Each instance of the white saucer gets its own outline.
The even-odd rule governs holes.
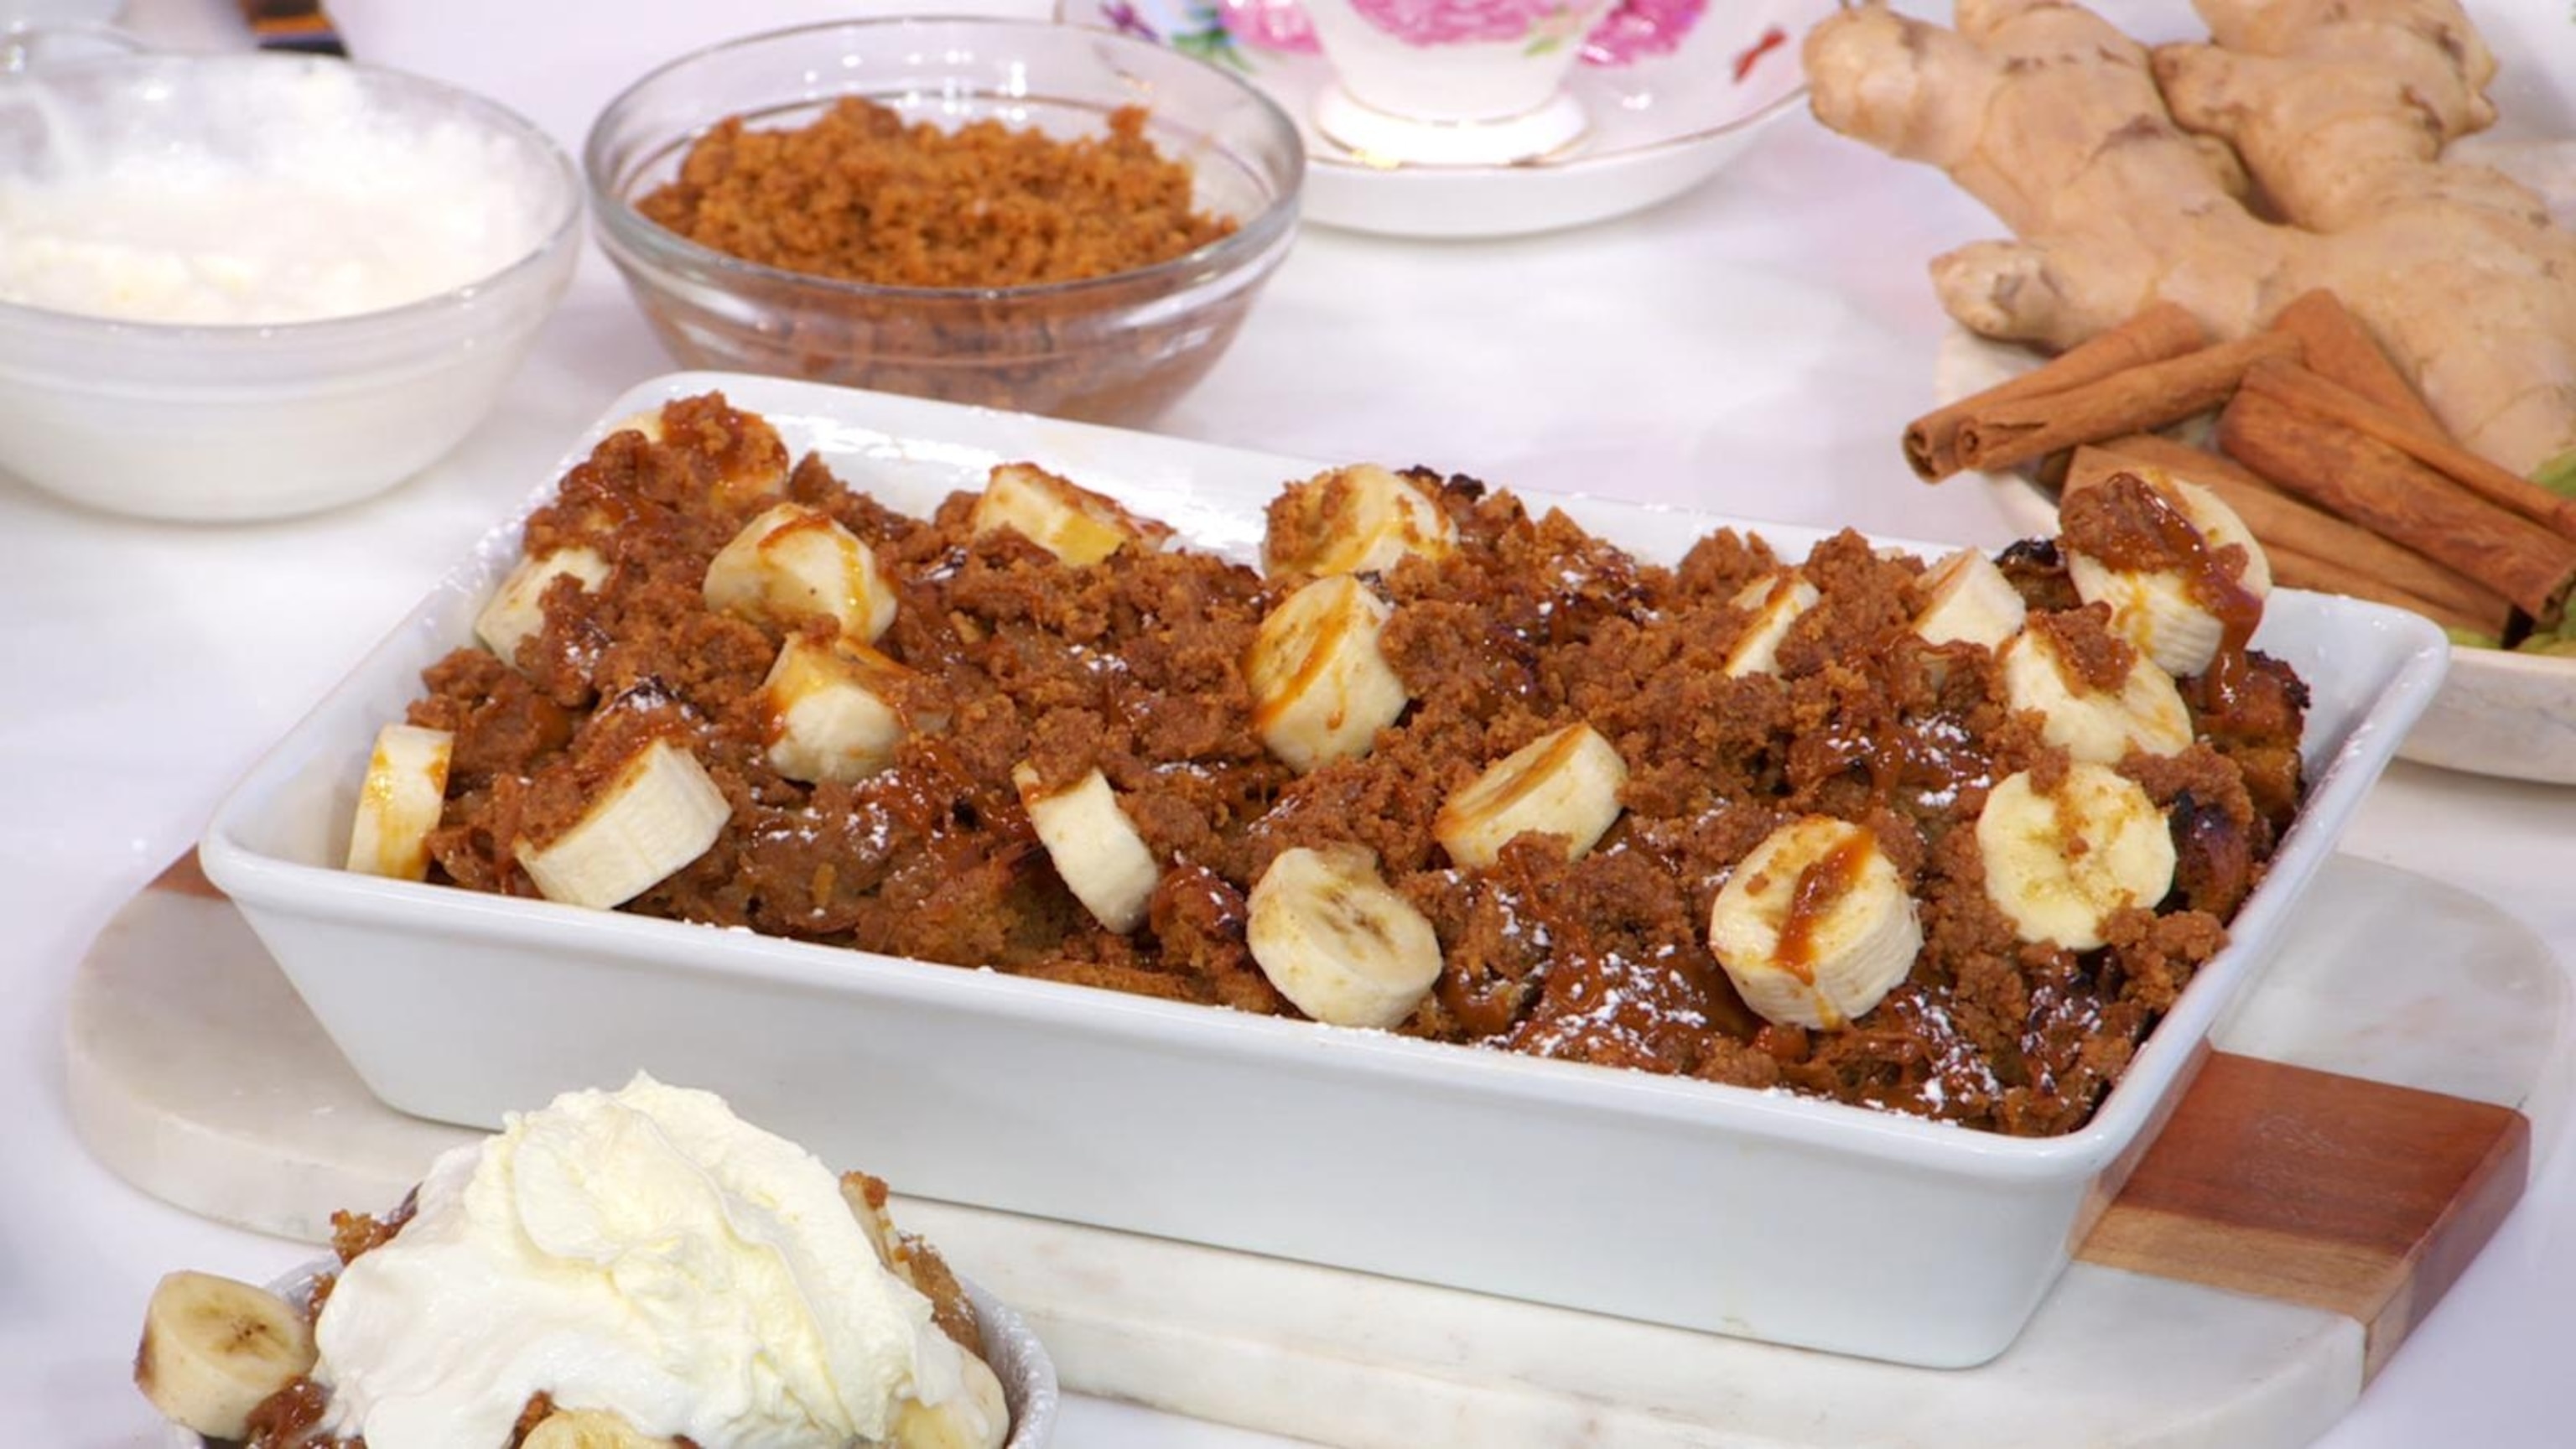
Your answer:
[[[1393,163],[1363,156],[1323,133],[1316,123],[1316,102],[1332,84],[1332,70],[1319,56],[1267,49],[1227,32],[1213,0],[1057,0],[1059,21],[1140,34],[1243,74],[1298,120],[1310,155],[1303,215],[1318,224],[1398,236],[1453,238],[1517,235],[1588,224],[1657,204],[1698,185],[1743,151],[1765,122],[1797,108],[1806,93],[1798,46],[1809,27],[1838,8],[1837,0],[1740,0],[1711,5],[1673,53],[1614,66],[1578,65],[1566,87],[1590,121],[1576,142],[1543,158],[1506,165]]]

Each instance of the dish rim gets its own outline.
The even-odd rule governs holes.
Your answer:
[[[2309,796],[2256,892],[2229,923],[2231,942],[2145,1037],[2120,1078],[2081,1127],[2052,1137],[2016,1137],[1843,1101],[1275,1017],[867,952],[865,973],[847,969],[853,948],[366,875],[269,856],[246,844],[246,827],[300,768],[291,752],[345,694],[388,669],[377,661],[414,640],[437,612],[484,593],[518,555],[520,529],[599,440],[646,407],[712,389],[779,425],[835,421],[830,402],[846,393],[879,412],[1023,416],[793,380],[716,371],[682,371],[647,380],[618,397],[508,516],[499,522],[225,794],[199,842],[205,871],[225,891],[345,924],[398,928],[410,936],[499,938],[524,946],[578,951],[709,980],[751,973],[772,986],[894,996],[930,1006],[1097,1029],[1168,1045],[1216,1035],[1234,1050],[1274,1056],[1333,1053],[1361,1074],[1447,1093],[1477,1093],[1788,1142],[1823,1153],[1861,1153],[1924,1173],[2054,1182],[2106,1168],[2156,1120],[2215,1025],[2261,963],[2243,950],[2244,938],[2272,938],[2332,846],[2304,844],[2327,803],[2339,819],[2357,806],[2367,783],[2343,779],[2355,767],[2374,779],[2382,766],[2351,758],[2367,736],[2409,728],[2438,687],[2449,646],[2430,622],[2385,606],[2283,588],[2273,597],[2323,615],[2328,626],[2397,634],[2404,652],[2387,687],[2356,716],[2341,749],[2312,761]],[[1734,526],[1802,550],[1837,530],[1610,499],[1513,488],[1523,500],[1690,519],[1698,530]],[[1079,437],[1147,437],[1198,457],[1213,453],[1299,478],[1324,464],[1096,425],[1033,419]],[[1872,543],[1934,555],[1950,546],[1866,533]],[[1093,478],[1087,484],[1122,499],[1133,490],[1124,479]],[[2140,1079],[2166,1085],[2125,1091]],[[710,931],[727,943],[708,951]]]

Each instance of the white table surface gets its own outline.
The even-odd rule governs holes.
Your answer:
[[[130,1190],[83,1154],[62,1109],[58,1014],[74,962],[113,910],[190,844],[225,786],[546,471],[565,443],[621,389],[667,366],[604,260],[592,253],[503,409],[433,471],[380,499],[307,521],[239,527],[158,526],[89,513],[0,479],[0,1173],[0,1442],[85,1449],[154,1445],[154,1418],[126,1382],[142,1302],[163,1270],[187,1265],[258,1279],[303,1259],[307,1249],[199,1221]],[[1174,435],[1298,454],[1430,463],[1508,485],[1710,505],[1733,513],[1994,545],[2014,531],[1976,483],[1922,488],[1897,460],[1896,429],[1928,403],[1937,316],[1921,260],[1992,225],[1936,175],[1883,161],[1796,116],[1711,186],[1653,212],[1572,234],[1496,243],[1419,244],[1308,230],[1221,366],[1159,425]],[[2333,1449],[2568,1444],[2562,1371],[2576,1331],[2576,1115],[2569,1116],[2520,1210],[2326,1444]],[[471,85],[523,111],[575,147],[590,117],[630,77],[694,45],[779,24],[851,13],[849,1],[339,0],[332,9],[361,57]],[[2376,790],[2344,848],[2479,891],[2576,960],[2576,790],[2515,785],[2401,765]],[[1277,1441],[1084,1400],[1066,1416],[1063,1449],[1216,1449]],[[131,0],[128,24],[172,44],[241,46],[245,32],[224,0]]]

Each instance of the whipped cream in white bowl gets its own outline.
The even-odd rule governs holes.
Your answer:
[[[424,1178],[398,1235],[344,1266],[326,1260],[273,1287],[300,1303],[321,1273],[339,1274],[314,1327],[320,1358],[310,1375],[329,1395],[320,1435],[364,1438],[372,1449],[468,1449],[505,1445],[530,1398],[544,1392],[558,1409],[610,1411],[648,1433],[733,1449],[828,1449],[907,1440],[903,1420],[924,1407],[974,1416],[968,1356],[933,1323],[931,1301],[885,1265],[828,1167],[795,1144],[743,1122],[713,1093],[670,1087],[639,1074],[624,1090],[567,1092],[541,1111],[514,1115],[499,1134],[442,1156]],[[1057,1389],[1046,1351],[1010,1310],[965,1284],[1011,1420],[1007,1449],[1035,1449],[1051,1437]]]
[[[560,295],[578,255],[579,185],[568,157],[536,128],[491,102],[431,81],[333,60],[279,55],[76,54],[58,61],[34,49],[26,69],[0,74],[0,416],[0,471],[97,508],[163,518],[239,520],[307,512],[371,495],[416,473],[457,444],[488,411]]]

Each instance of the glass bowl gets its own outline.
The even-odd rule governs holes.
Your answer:
[[[1305,162],[1296,126],[1273,102],[1232,74],[1145,42],[1042,22],[987,19],[890,19],[822,24],[750,37],[691,54],[637,81],[600,115],[584,149],[598,238],[667,348],[685,365],[792,377],[1092,421],[1137,423],[1159,413],[1205,374],[1225,349],[1293,238]],[[1060,137],[1100,133],[1111,110],[1137,104],[1150,112],[1145,134],[1163,154],[1193,168],[1196,206],[1237,220],[1237,231],[1176,259],[1095,279],[1002,288],[897,288],[821,278],[744,261],[692,242],[642,216],[632,203],[673,176],[693,141],[732,115],[759,129],[802,127],[845,96],[859,96],[949,128],[986,117]]]
[[[377,493],[413,475],[452,448],[487,414],[562,292],[578,256],[580,182],[570,159],[537,128],[492,101],[425,79],[333,60],[277,55],[99,54],[94,43],[68,59],[22,50],[33,61],[0,76],[0,174],[37,179],[88,155],[154,153],[239,162],[312,137],[309,86],[330,86],[346,135],[391,158],[431,136],[477,149],[495,188],[514,184],[529,242],[505,265],[461,287],[385,309],[280,324],[136,322],[0,301],[0,469],[68,499],[115,512],[168,519],[235,520],[305,513]],[[426,195],[443,217],[496,203],[489,195]],[[136,225],[170,227],[171,216],[138,211]]]

